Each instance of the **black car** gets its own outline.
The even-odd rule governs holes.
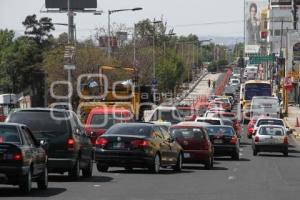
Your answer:
[[[214,155],[217,156],[231,156],[231,158],[235,160],[239,160],[240,158],[239,153],[240,151],[239,140],[237,135],[233,128],[234,127],[228,126],[215,125],[213,126],[204,126],[207,130],[209,136],[214,146]]]
[[[48,185],[47,158],[46,152],[40,143],[35,138],[27,126],[19,124],[5,123],[0,123],[0,184],[19,185],[20,190],[25,193],[30,193],[32,186],[32,181],[36,181],[39,189],[47,189]]]
[[[42,108],[37,108],[35,109],[19,109],[12,112],[7,118],[7,122],[12,122],[26,124],[32,131],[34,136],[38,139],[47,141],[49,145],[48,152],[48,171],[51,173],[61,173],[68,172],[69,176],[74,179],[79,179],[81,169],[84,177],[91,177],[92,175],[93,168],[94,150],[89,137],[86,136],[78,118],[74,112],[66,110],[61,110]]]
[[[160,171],[160,167],[167,167],[171,166],[175,171],[180,171],[182,167],[183,151],[180,145],[174,140],[171,137],[167,131],[159,126],[149,123],[128,123],[126,124],[117,124],[113,126],[103,135],[96,140],[96,147],[95,158],[97,165],[98,171],[107,171],[109,167],[125,167],[126,170],[132,170],[132,168],[147,168],[156,174]]]

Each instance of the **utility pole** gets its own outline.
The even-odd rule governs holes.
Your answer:
[[[293,0],[293,7],[292,11],[293,17],[293,26],[294,30],[297,30],[298,16],[298,7],[296,3],[296,0]]]

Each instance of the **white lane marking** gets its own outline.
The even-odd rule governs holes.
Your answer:
[[[101,187],[101,185],[92,185],[95,187]]]
[[[229,175],[228,180],[235,180],[237,178],[234,176],[230,176]]]

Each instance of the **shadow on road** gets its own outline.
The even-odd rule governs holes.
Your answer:
[[[111,170],[107,173],[112,173],[129,174],[145,174],[154,175],[154,173],[146,169],[134,169],[132,170]],[[170,169],[161,169],[159,173],[161,175],[172,175],[180,173],[193,173],[194,171],[187,170],[183,170],[180,172],[176,172]]]
[[[204,166],[185,166],[182,168],[186,169],[197,170],[201,170],[210,171],[206,169],[205,170]],[[211,170],[228,170],[228,168],[224,167],[218,167],[214,166]]]
[[[265,154],[259,153],[258,156],[265,157],[274,157],[289,158],[300,158],[300,156],[292,155],[288,155],[288,157],[284,156],[285,155],[278,153],[280,154],[269,154],[263,153]]]
[[[109,182],[113,180],[113,178],[112,177],[102,176],[94,176],[90,178],[82,178],[82,177],[78,180],[74,180],[68,177],[69,176],[59,175],[52,175],[50,176],[49,177],[49,182],[90,182],[94,183]]]
[[[239,162],[248,161],[252,161],[249,159],[245,158],[241,158],[238,160],[233,160],[230,158],[217,157],[216,159],[215,157],[215,161],[232,161]]]
[[[55,196],[62,193],[66,191],[68,189],[62,188],[51,188],[51,187],[46,190],[40,190],[33,188],[35,189],[32,189],[31,193],[27,195],[25,195],[25,197],[50,197]],[[12,187],[10,188],[0,188],[0,197],[24,197],[24,195],[18,188],[19,187]]]

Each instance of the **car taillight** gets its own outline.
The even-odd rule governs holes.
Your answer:
[[[14,153],[12,159],[12,160],[17,161],[21,161],[22,159],[22,155],[19,151],[18,153]]]
[[[288,145],[288,137],[286,135],[284,138],[284,142],[283,143],[287,145]]]
[[[259,137],[257,135],[254,140],[255,142],[259,142]]]
[[[98,137],[95,143],[95,145],[103,148],[108,142],[109,141],[105,138],[103,138],[99,137],[99,139]]]
[[[134,148],[143,148],[149,145],[149,142],[147,140],[139,139],[137,140],[135,140],[131,141],[131,143]]]
[[[233,136],[231,139],[230,143],[232,144],[236,144],[238,139],[237,136]]]
[[[68,138],[67,141],[67,150],[70,151],[74,151],[75,149],[75,140],[72,138]]]

